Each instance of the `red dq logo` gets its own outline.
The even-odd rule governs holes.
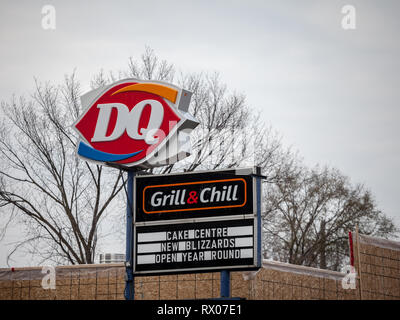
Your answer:
[[[151,167],[175,162],[190,154],[190,133],[199,123],[187,112],[191,96],[190,92],[167,83],[151,81],[141,81],[133,79],[128,79],[113,84],[105,88],[101,88],[90,92],[81,97],[82,105],[87,108],[85,113],[78,119],[74,125],[81,138],[78,148],[77,153],[86,160],[91,160],[108,164],[131,166]]]

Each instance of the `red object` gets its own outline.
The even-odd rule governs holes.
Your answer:
[[[11,270],[13,272],[16,270],[12,267]]]
[[[352,233],[353,232],[349,231],[349,239],[350,255],[350,262],[351,266],[355,267],[354,266],[354,251],[353,242]]]
[[[112,87],[98,98],[86,112],[75,126],[80,133],[93,148],[100,151],[113,154],[128,154],[140,150],[144,151],[128,159],[122,160],[117,162],[122,164],[135,162],[143,159],[163,141],[181,119],[167,103],[163,98],[155,94],[147,92],[132,92],[128,91],[115,94],[118,90],[136,83],[123,83]],[[127,106],[130,110],[141,101],[149,99],[158,101],[163,107],[164,114],[160,129],[165,135],[160,135],[157,144],[149,145],[143,140],[135,140],[129,137],[125,131],[118,139],[112,141],[96,142],[92,142],[91,139],[93,137],[99,113],[98,104],[109,103],[121,103]],[[150,109],[146,106],[139,121],[138,129],[140,133],[141,128],[146,128],[150,117]],[[108,134],[113,131],[117,118],[117,114],[114,109],[110,116],[110,125],[108,129]]]

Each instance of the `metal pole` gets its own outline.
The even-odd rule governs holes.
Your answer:
[[[133,185],[135,173],[134,171],[128,171],[127,190],[127,199],[126,216],[127,220],[126,233],[126,275],[125,298],[127,300],[134,300],[134,286],[133,263],[133,247],[134,243],[133,216]]]
[[[261,195],[262,197],[261,191],[262,193],[261,186],[261,178],[257,176],[256,180],[256,184],[257,200],[256,198],[257,204],[257,261],[258,267],[262,267],[262,233],[261,206]],[[261,173],[259,168],[259,172],[257,171],[258,174],[262,174]]]
[[[220,272],[220,292],[221,298],[230,298],[230,271],[226,270],[224,270]]]

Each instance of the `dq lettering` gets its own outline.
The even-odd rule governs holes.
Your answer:
[[[98,104],[97,107],[99,110],[98,118],[93,137],[90,141],[95,142],[113,141],[117,139],[126,131],[129,137],[135,140],[144,140],[148,145],[158,143],[158,132],[162,122],[164,114],[164,109],[162,105],[159,101],[150,99],[141,101],[130,110],[125,104],[119,103]],[[147,128],[141,128],[139,131],[139,125],[143,110],[148,104],[151,108],[150,117]],[[111,113],[113,109],[117,111],[117,119],[113,131],[107,136]]]

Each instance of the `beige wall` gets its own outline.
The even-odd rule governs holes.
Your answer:
[[[249,299],[361,299],[400,299],[400,243],[360,235],[360,241],[355,241],[355,265],[358,271],[360,265],[361,271],[355,290],[343,290],[341,283],[344,274],[337,272],[293,265],[278,262],[264,261],[262,269],[255,274],[247,272],[231,272],[231,296]],[[41,286],[43,275],[40,268],[16,268],[13,272],[9,269],[0,269],[0,299],[119,299],[123,299],[125,270],[122,264],[104,265],[65,266],[56,268],[56,290],[44,290]],[[195,274],[141,277],[135,277],[135,299],[192,299],[215,298],[220,296],[220,282],[219,273]],[[357,258],[359,251],[361,259]],[[254,279],[247,279],[252,275]]]

